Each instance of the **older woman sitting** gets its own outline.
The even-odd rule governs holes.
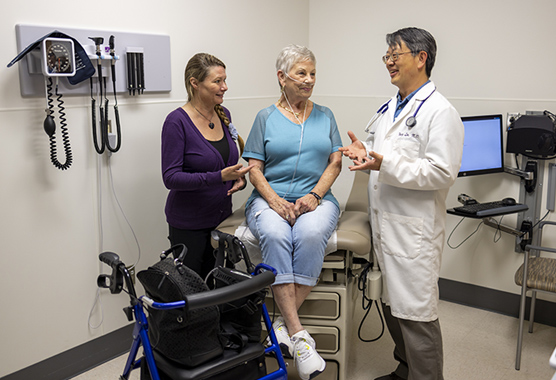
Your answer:
[[[251,169],[249,179],[255,188],[246,204],[246,219],[252,233],[259,241],[264,262],[276,268],[278,272],[273,288],[274,296],[281,313],[273,325],[284,355],[295,358],[295,363],[301,378],[306,380],[324,372],[325,362],[315,349],[315,342],[301,324],[297,311],[318,280],[322,267],[326,245],[337,224],[340,211],[339,206],[330,189],[341,170],[341,154],[338,150],[342,144],[333,113],[327,108],[309,101],[316,81],[315,57],[309,49],[294,44],[282,49],[276,63],[277,76],[281,89],[281,95],[278,101],[258,113],[246,143],[243,158],[248,159]]]

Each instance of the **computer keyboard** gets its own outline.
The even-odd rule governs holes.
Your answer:
[[[494,201],[492,202],[478,203],[456,207],[454,207],[454,211],[471,216],[483,217],[490,216],[500,215],[522,211],[528,210],[528,206],[521,204],[508,205],[504,205],[503,201]]]

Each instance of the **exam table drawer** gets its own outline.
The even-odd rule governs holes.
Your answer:
[[[300,318],[335,320],[340,316],[340,297],[338,293],[333,293],[312,291],[308,296],[298,311],[298,314]],[[266,304],[270,315],[274,313],[275,304],[272,297],[272,294],[269,293],[266,300]],[[278,308],[276,307],[276,315],[280,313]]]

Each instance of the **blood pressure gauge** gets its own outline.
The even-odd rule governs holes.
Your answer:
[[[75,75],[75,56],[73,40],[60,38],[47,38],[42,41],[42,50],[43,74],[47,76],[71,76]]]

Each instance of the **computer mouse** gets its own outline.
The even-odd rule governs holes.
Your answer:
[[[509,206],[516,205],[516,200],[513,198],[509,197],[502,199],[502,204],[505,206]]]

